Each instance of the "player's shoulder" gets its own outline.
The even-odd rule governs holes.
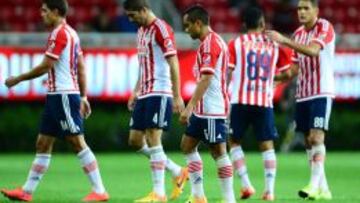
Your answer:
[[[305,31],[305,27],[306,26],[302,25],[296,29],[293,34],[293,36],[295,36],[300,34]]]
[[[218,33],[211,31],[202,42],[200,45],[200,50],[205,52],[209,52],[216,51],[220,49],[222,49],[227,46],[225,42],[222,38]]]
[[[316,24],[316,27],[317,25],[318,29],[323,30],[333,30],[333,25],[327,20],[323,18],[319,18]]]
[[[154,25],[154,26],[156,30],[161,32],[164,35],[169,34],[169,32],[172,33],[173,31],[172,27],[164,20],[159,18],[156,18],[153,25]]]

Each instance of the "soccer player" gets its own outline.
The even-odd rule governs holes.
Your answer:
[[[244,154],[241,145],[244,136],[249,126],[252,126],[255,132],[263,158],[264,166],[265,188],[262,199],[270,201],[274,200],[274,191],[276,171],[276,155],[274,149],[273,140],[277,138],[277,134],[274,122],[273,103],[273,97],[274,75],[278,72],[284,71],[290,67],[292,53],[291,49],[280,47],[279,44],[271,40],[263,33],[265,29],[265,21],[263,13],[260,9],[254,7],[245,10],[243,17],[244,22],[247,32],[237,37],[229,42],[230,62],[229,81],[234,75],[231,102],[230,125],[232,134],[229,140],[231,157],[235,171],[241,179],[242,184],[241,195],[241,199],[247,199],[256,192],[250,181],[244,159]]]
[[[8,88],[12,87],[23,81],[34,79],[48,72],[48,92],[46,98],[45,110],[42,116],[40,131],[37,139],[36,148],[36,155],[25,184],[20,188],[12,190],[4,189],[0,191],[11,200],[32,201],[32,196],[40,181],[50,164],[52,149],[56,138],[64,139],[69,142],[73,149],[77,154],[81,164],[91,183],[92,187],[92,192],[83,199],[83,201],[106,201],[110,198],[103,185],[96,159],[93,153],[85,141],[83,133],[83,118],[87,118],[91,112],[90,106],[86,96],[86,77],[84,61],[80,45],[80,41],[76,31],[67,24],[65,19],[68,8],[67,0],[42,0],[41,15],[45,24],[53,29],[48,39],[46,52],[42,63],[31,70],[18,76],[8,78],[5,83]]]
[[[299,191],[299,196],[303,198],[316,199],[333,199],[328,186],[325,171],[324,164],[326,153],[324,141],[325,137],[325,133],[328,129],[332,105],[332,101],[335,96],[333,62],[335,51],[335,33],[332,24],[328,21],[318,17],[319,9],[317,0],[299,0],[297,8],[299,21],[303,25],[297,29],[293,35],[293,39],[288,38],[275,31],[268,31],[268,35],[274,40],[295,50],[295,54],[293,60],[299,66],[299,74],[297,82],[296,100],[296,130],[305,134],[306,138],[306,149],[311,167],[311,175],[309,185]],[[282,80],[290,77],[294,74],[286,74],[280,75],[278,79]]]
[[[226,150],[227,129],[226,119],[228,115],[229,104],[226,81],[226,74],[228,66],[228,59],[229,55],[227,45],[219,35],[213,31],[209,25],[210,18],[207,11],[202,7],[197,5],[188,9],[183,16],[183,20],[184,30],[194,39],[199,39],[201,43],[197,51],[196,63],[194,67],[194,73],[197,80],[197,85],[192,97],[180,117],[180,122],[187,125],[187,129],[182,139],[181,148],[186,156],[190,176],[191,188],[191,195],[188,202],[195,203],[206,203],[207,201],[203,187],[203,163],[197,148],[201,141],[209,146],[211,154],[216,163],[218,170],[218,177],[220,181],[222,194],[224,202],[229,203],[234,203],[236,202],[233,190],[233,175],[232,166]]]
[[[165,192],[165,168],[172,172],[174,187],[170,199],[175,199],[179,197],[188,178],[188,172],[186,168],[182,168],[167,157],[162,147],[161,138],[162,132],[169,129],[172,111],[179,112],[185,107],[180,92],[179,67],[173,31],[167,23],[155,16],[151,9],[147,0],[126,0],[124,4],[125,11],[130,20],[139,26],[137,43],[139,64],[140,68],[140,75],[134,91],[128,102],[129,109],[133,111],[130,123],[131,131],[130,129],[129,144],[150,158],[153,186],[153,191],[148,195],[143,198],[136,200],[136,202],[165,202],[167,199]]]

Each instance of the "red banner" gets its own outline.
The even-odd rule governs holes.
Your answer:
[[[109,48],[97,49],[84,49],[85,62],[87,67],[87,77],[88,93],[91,98],[102,101],[126,101],[136,83],[139,71],[137,57],[135,49],[107,49]],[[38,48],[18,48],[0,47],[0,100],[35,100],[42,99],[46,93],[47,89],[46,84],[47,74],[41,77],[33,80],[24,82],[9,90],[4,84],[6,78],[13,75],[17,75],[30,70],[31,68],[40,63],[43,58],[43,50]],[[337,54],[335,62],[335,70],[337,93],[337,97],[343,100],[360,99],[360,53],[346,53],[342,52]],[[195,61],[195,50],[180,50],[178,55],[180,63],[181,89],[184,99],[190,99],[196,85],[193,74],[193,65]],[[275,100],[278,100],[281,96],[284,85],[276,89]]]

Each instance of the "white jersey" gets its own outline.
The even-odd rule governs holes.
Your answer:
[[[303,101],[320,97],[335,97],[335,81],[334,76],[333,61],[335,53],[335,34],[334,29],[331,23],[324,19],[318,19],[313,28],[306,30],[304,26],[302,26],[295,31],[293,37],[296,42],[301,44],[308,45],[311,43],[317,43],[321,46],[320,55],[312,57],[295,52],[293,61],[299,65],[299,73],[297,83],[297,89],[296,93],[297,101]]]
[[[52,31],[48,39],[47,48],[45,55],[57,61],[52,69],[48,73],[48,94],[60,93],[64,92],[71,93],[79,93],[78,77],[77,70],[77,59],[82,53],[80,46],[80,40],[75,30],[70,27],[64,20],[63,22]]]
[[[210,85],[197,105],[194,114],[199,117],[212,118],[226,118],[228,114],[229,106],[229,102],[226,83],[226,78],[228,63],[229,54],[228,51],[227,46],[220,36],[214,32],[210,32],[202,42],[197,52],[196,65],[195,63],[194,70],[195,76],[199,82],[202,74],[212,74],[213,76],[211,79]]]
[[[142,98],[153,95],[163,95],[172,96],[172,86],[170,68],[169,64],[167,62],[166,57],[173,56],[177,54],[175,46],[174,34],[170,26],[160,19],[156,19],[155,21],[148,26],[143,26],[139,28],[138,33],[138,40],[137,44],[138,52],[138,57],[140,68],[140,94],[139,98]]]

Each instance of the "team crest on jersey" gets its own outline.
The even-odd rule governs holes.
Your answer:
[[[204,54],[203,53],[202,61],[204,65],[210,65],[211,63],[211,55],[208,53]]]

